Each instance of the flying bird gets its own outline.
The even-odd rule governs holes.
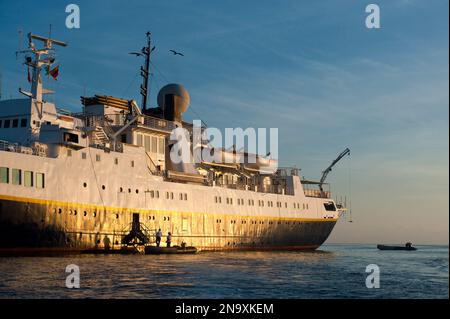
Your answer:
[[[168,50],[174,54],[172,55],[178,55],[183,56],[185,55],[181,53],[174,50]]]

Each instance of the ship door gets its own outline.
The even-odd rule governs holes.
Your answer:
[[[139,213],[133,213],[133,216],[132,221],[133,225],[138,225],[140,224]]]

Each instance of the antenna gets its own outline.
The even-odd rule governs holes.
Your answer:
[[[31,89],[31,93],[21,91],[21,88],[19,91],[24,94],[28,96],[32,97],[38,102],[42,102],[42,94],[54,93],[47,90],[44,90],[42,86],[41,73],[41,67],[49,67],[54,61],[54,57],[50,56],[50,52],[53,50],[51,46],[56,45],[64,47],[68,45],[65,42],[29,33],[28,34],[28,38],[29,50],[24,51],[20,51],[17,53],[31,52],[34,56],[34,60],[30,57],[26,57],[25,65],[33,68],[32,84]],[[32,40],[37,40],[43,42],[44,45],[43,48],[38,49]]]
[[[141,56],[145,57],[144,65],[140,67],[141,74],[143,81],[140,87],[140,93],[142,96],[142,103],[141,107],[144,112],[147,108],[147,102],[149,94],[149,90],[148,81],[150,73],[150,58],[151,52],[155,51],[155,47],[151,48],[151,33],[146,31],[147,41],[147,46],[142,48],[140,53],[138,52],[129,52],[136,56]]]

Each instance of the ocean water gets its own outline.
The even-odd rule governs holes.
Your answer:
[[[217,252],[192,255],[88,255],[53,257],[0,257],[0,298],[449,298],[449,246],[417,246],[419,251],[378,251],[374,245],[325,245],[315,252]],[[66,289],[66,267],[70,264],[77,264],[80,270],[80,289]],[[375,263],[380,269],[380,288],[366,288],[366,266]]]

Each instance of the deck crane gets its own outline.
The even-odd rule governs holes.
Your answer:
[[[319,184],[320,191],[323,192],[323,187],[322,187],[325,181],[327,176],[331,171],[334,165],[338,162],[345,156],[348,154],[349,156],[350,154],[350,150],[351,149],[347,148],[342,152],[341,152],[335,160],[331,163],[329,167],[328,167],[322,172],[322,176],[320,181]]]

